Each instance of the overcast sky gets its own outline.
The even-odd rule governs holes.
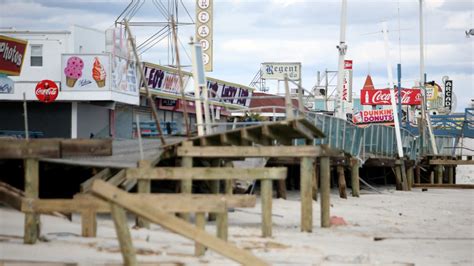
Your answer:
[[[316,82],[316,71],[336,70],[338,55],[336,47],[339,41],[341,1],[333,0],[214,0],[214,72],[209,76],[237,83],[248,85],[260,67],[260,63],[267,61],[282,61],[301,62],[303,67],[303,87],[310,89]],[[347,59],[353,59],[354,77],[354,92],[358,95],[368,72],[372,75],[375,86],[381,88],[388,84],[381,22],[387,21],[389,27],[390,53],[393,65],[402,61],[403,87],[412,87],[419,78],[419,0],[348,0],[346,41],[348,46]],[[443,76],[448,75],[454,82],[454,91],[457,97],[457,111],[463,110],[474,96],[474,37],[466,38],[464,31],[474,27],[473,15],[474,0],[424,0],[425,43],[425,65],[429,80],[434,80],[440,83]],[[16,1],[0,0],[0,28],[12,27],[19,30],[66,30],[72,23],[104,30],[113,25],[114,21],[131,1],[125,0],[79,0],[75,1],[57,0]],[[147,0],[131,21],[165,21],[164,17],[153,4],[152,0]],[[141,55],[146,61],[167,64],[169,59],[166,51],[167,41]],[[139,43],[159,29],[150,27],[133,27]],[[194,31],[193,26],[183,26],[179,28],[181,42],[186,46]],[[194,20],[194,0],[182,0]],[[181,5],[178,13],[181,22],[191,22]],[[183,64],[190,64],[186,54],[182,51]],[[269,82],[272,91],[276,92],[276,84]],[[166,5],[168,0],[160,0]]]

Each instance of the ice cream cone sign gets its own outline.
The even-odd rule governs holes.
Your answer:
[[[99,58],[97,57],[95,57],[93,66],[92,71],[92,76],[93,78],[96,82],[98,87],[100,88],[105,86],[106,78],[106,73],[103,66],[100,62]]]
[[[66,85],[71,88],[75,86],[77,80],[82,76],[82,72],[84,65],[84,63],[82,59],[78,57],[74,56],[68,59],[66,69],[65,67],[64,72],[66,76]]]

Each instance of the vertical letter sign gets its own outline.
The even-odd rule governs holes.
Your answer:
[[[445,107],[450,110],[452,110],[452,99],[453,81],[451,80],[446,80],[445,83],[445,90],[444,107]]]
[[[197,0],[196,5],[196,39],[201,45],[203,52],[203,60],[206,72],[212,72],[213,68],[213,9],[213,0]]]
[[[353,101],[352,100],[352,60],[344,60],[344,78],[343,87],[342,100],[349,102]]]

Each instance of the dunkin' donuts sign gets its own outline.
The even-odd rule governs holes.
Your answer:
[[[389,89],[362,89],[361,92],[361,105],[391,105],[391,98]],[[401,95],[402,105],[421,105],[421,93],[420,89],[406,89],[402,88]],[[398,90],[395,90],[395,98],[398,103]]]
[[[381,110],[372,110],[362,111],[354,114],[353,117],[353,123],[359,124],[376,123],[380,123],[393,122],[393,111],[390,109],[385,109]]]
[[[22,64],[24,60],[25,50],[26,52],[27,41],[22,40],[0,35],[0,74],[5,74],[11,76],[19,76],[21,72]]]

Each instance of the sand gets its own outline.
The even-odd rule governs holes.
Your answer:
[[[390,188],[380,188],[383,193],[379,194],[363,190],[360,198],[340,199],[334,190],[331,196],[331,215],[342,217],[348,224],[324,229],[320,227],[319,202],[313,205],[314,228],[312,233],[300,233],[300,209],[299,194],[290,192],[288,200],[273,199],[273,238],[260,238],[260,207],[259,202],[255,208],[237,209],[229,214],[229,240],[238,246],[249,250],[259,257],[274,265],[384,265],[388,264],[403,265],[474,265],[474,190],[459,190],[431,189],[425,192],[418,189],[408,192],[395,191]],[[0,260],[18,260],[77,263],[81,265],[103,265],[113,263],[121,263],[121,257],[112,221],[108,215],[99,216],[98,238],[80,238],[80,216],[74,215],[72,222],[58,217],[42,215],[42,241],[34,245],[22,245],[23,225],[24,215],[6,207],[0,207]],[[138,260],[144,262],[196,265],[236,265],[235,263],[209,250],[204,257],[199,258],[193,257],[194,243],[190,241],[153,225],[151,229],[132,229],[132,236],[139,253]],[[205,229],[214,234],[215,226],[210,222]],[[133,217],[129,216],[130,225],[133,225]]]

